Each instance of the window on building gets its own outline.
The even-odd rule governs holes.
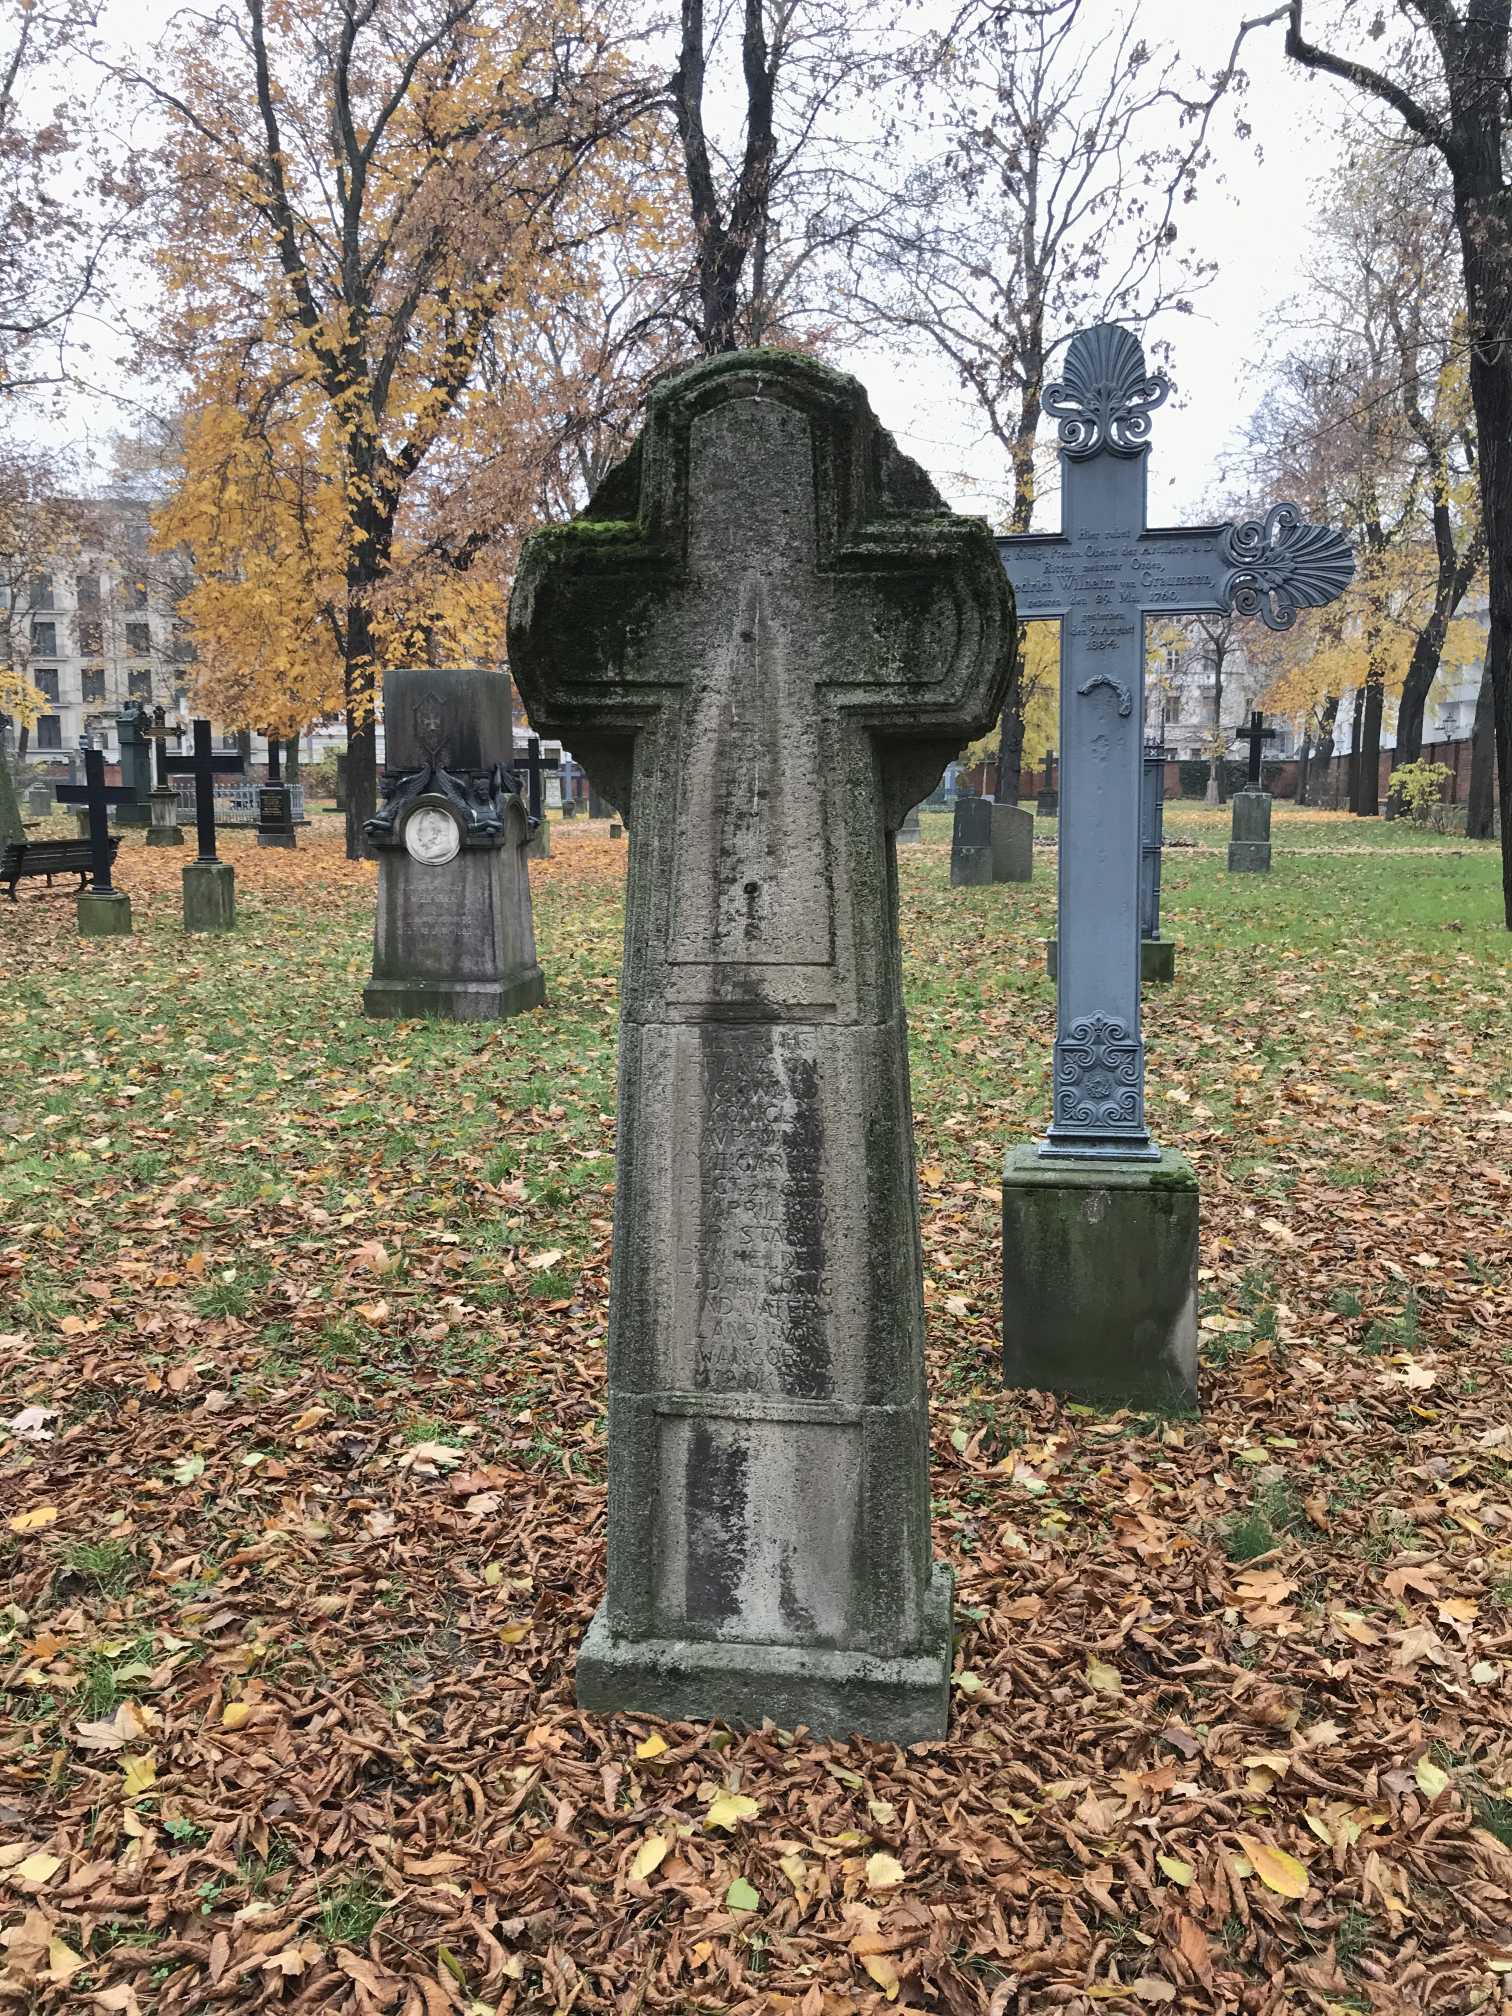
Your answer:
[[[28,588],[28,601],[31,608],[50,608],[54,606],[52,576],[46,572],[32,575]]]
[[[42,715],[36,723],[36,745],[39,750],[60,750],[62,746],[61,719],[56,715]]]
[[[152,696],[151,670],[130,671],[128,682],[129,697],[150,700]]]
[[[95,573],[81,573],[76,576],[77,606],[82,616],[99,614],[101,605],[99,576]]]
[[[142,623],[129,623],[125,626],[126,648],[128,655],[135,656],[150,656],[151,644],[150,625]]]
[[[1169,699],[1164,703],[1163,718],[1165,725],[1170,726],[1176,724],[1180,718],[1180,706],[1178,701]]]
[[[50,621],[44,622],[34,620],[31,627],[31,644],[34,655],[53,656],[57,655],[56,623]]]
[[[197,657],[197,651],[191,640],[187,624],[175,620],[169,649],[172,661],[179,665],[195,663]]]
[[[135,553],[145,553],[148,545],[149,527],[145,519],[130,518],[125,522],[125,544],[128,551]]]
[[[59,700],[59,674],[57,668],[35,668],[31,675],[33,682],[48,701],[56,705]]]
[[[105,697],[105,676],[103,667],[84,667],[82,671],[82,697],[85,702],[102,702]]]
[[[145,610],[149,607],[148,586],[145,578],[132,578],[126,583],[128,606],[134,610]]]
[[[79,648],[82,653],[92,655],[100,653],[103,648],[103,628],[101,618],[81,618],[79,624]]]

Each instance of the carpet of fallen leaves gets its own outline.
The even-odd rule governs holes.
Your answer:
[[[374,884],[321,819],[290,855],[227,839],[241,884],[235,936],[186,940],[177,921],[179,854],[122,846],[137,935],[83,944],[63,894],[0,903],[0,1534],[7,1606],[0,1616],[0,2007],[126,2012],[772,2012],[1451,2011],[1504,2007],[1512,1974],[1512,1089],[1512,993],[1489,850],[1280,810],[1271,878],[1225,876],[1222,817],[1172,807],[1165,886],[1179,979],[1146,995],[1152,1125],[1198,1164],[1203,1186],[1201,1418],[1108,1417],[997,1384],[998,1169],[1004,1149],[1042,1127],[1053,1004],[1041,950],[1054,910],[1050,851],[1030,887],[951,892],[940,820],[900,865],[927,1272],[937,1551],[956,1569],[959,1610],[950,1740],[914,1750],[580,1714],[572,1663],[603,1579],[604,1332],[613,1173],[614,1025],[625,847],[578,823],[532,871],[549,1007],[500,1027],[369,1024],[360,1015]]]

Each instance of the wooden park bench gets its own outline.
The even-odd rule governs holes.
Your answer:
[[[50,887],[54,873],[73,873],[79,876],[79,891],[83,890],[91,874],[91,850],[88,838],[8,842],[0,858],[0,882],[7,883],[10,900],[15,901],[18,880],[44,875]],[[117,835],[109,839],[110,857],[113,864],[120,843]]]

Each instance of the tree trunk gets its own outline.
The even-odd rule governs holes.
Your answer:
[[[1014,535],[1028,532],[1032,523],[1035,495],[1035,445],[1041,410],[1040,384],[1044,365],[1026,364],[1027,385],[1012,456],[1014,476],[1014,498],[1009,528]],[[1025,698],[1020,670],[1011,681],[1001,717],[997,773],[998,802],[1017,803],[1022,792],[1022,764],[1025,733],[1024,720]],[[1021,669],[1025,639],[1022,628],[1019,634],[1019,663]]]
[[[1322,803],[1331,780],[1335,742],[1334,733],[1340,701],[1339,696],[1326,696],[1319,718],[1318,744],[1314,764],[1321,780],[1315,787],[1310,785],[1310,802]]]
[[[1471,747],[1471,764],[1467,803],[1466,829],[1467,837],[1478,839],[1493,838],[1493,821],[1495,754],[1492,686],[1489,666],[1484,669],[1476,705]]]
[[[19,842],[25,838],[19,807],[3,747],[0,745],[0,843]]]
[[[1000,721],[1000,734],[996,768],[996,784],[995,795],[997,802],[1018,804],[1022,790],[1022,768],[1025,733],[1024,706],[1021,676],[1015,673]],[[1022,665],[1023,633],[1020,629],[1020,661]]]
[[[374,707],[375,677],[371,627],[365,600],[366,583],[349,587],[347,619],[345,676],[347,745],[346,792],[346,849],[349,860],[364,859],[369,851],[363,825],[377,807],[376,723]]]
[[[1365,694],[1363,684],[1355,690],[1352,713],[1350,750],[1347,761],[1348,789],[1348,808],[1351,814],[1358,814],[1360,805],[1361,747]]]
[[[1494,789],[1500,812],[1503,901],[1505,927],[1512,932],[1512,360],[1503,325],[1503,341],[1472,350],[1470,374],[1481,456],[1482,499],[1487,529],[1490,585],[1489,631],[1482,692],[1488,686],[1495,765]]]
[[[1298,761],[1297,778],[1294,801],[1299,807],[1306,804],[1307,796],[1312,744],[1310,731],[1304,733]]]
[[[1364,700],[1361,755],[1358,771],[1358,803],[1355,809],[1361,817],[1374,818],[1379,815],[1379,785],[1384,692],[1383,676],[1379,667],[1372,667],[1367,679]]]

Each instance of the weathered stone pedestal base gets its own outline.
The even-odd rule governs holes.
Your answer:
[[[229,862],[208,861],[189,863],[182,872],[184,928],[190,933],[232,930],[235,925],[235,870]]]
[[[1009,1152],[1003,1176],[1004,1380],[1009,1387],[1038,1389],[1106,1407],[1192,1408],[1197,1398],[1197,1281],[1199,1195],[1195,1174],[1185,1158],[1170,1150],[1151,1163],[1055,1159],[1026,1144]]]
[[[1140,981],[1166,984],[1174,982],[1176,975],[1176,947],[1173,940],[1142,938],[1140,946]],[[1053,980],[1058,977],[1058,940],[1049,939],[1046,946],[1046,968],[1048,977]]]
[[[604,1604],[596,1613],[577,1660],[577,1701],[583,1708],[604,1712],[652,1712],[674,1720],[721,1720],[737,1726],[757,1726],[765,1717],[786,1730],[803,1726],[818,1738],[843,1738],[859,1731],[871,1739],[904,1745],[943,1738],[947,1731],[952,1642],[952,1576],[949,1568],[936,1563],[925,1598],[923,1643],[916,1653],[895,1657],[786,1644],[612,1637]]]
[[[544,978],[536,958],[522,842],[465,849],[444,865],[418,861],[400,848],[381,851],[373,971],[363,995],[364,1013],[377,1018],[504,1019],[544,1004]]]
[[[1041,791],[1036,797],[1036,815],[1042,818],[1058,818],[1059,802],[1059,792],[1053,791]]]
[[[549,820],[543,815],[523,850],[526,860],[550,858],[551,850]]]
[[[171,788],[152,791],[150,812],[151,822],[145,837],[148,847],[179,846],[183,844],[183,835],[177,822],[177,796]]]
[[[1236,793],[1232,800],[1232,826],[1228,857],[1229,873],[1267,873],[1271,866],[1271,795],[1265,791],[1250,790]]]
[[[258,830],[257,835],[257,843],[259,847],[295,848],[297,843],[294,831],[268,831]]]
[[[1032,875],[1034,828],[1034,816],[1026,809],[1014,803],[994,802],[992,809],[993,882],[1030,882]]]
[[[78,932],[80,936],[100,936],[131,935],[133,929],[130,899],[125,892],[117,890],[106,891],[86,890],[79,894],[77,901]]]

